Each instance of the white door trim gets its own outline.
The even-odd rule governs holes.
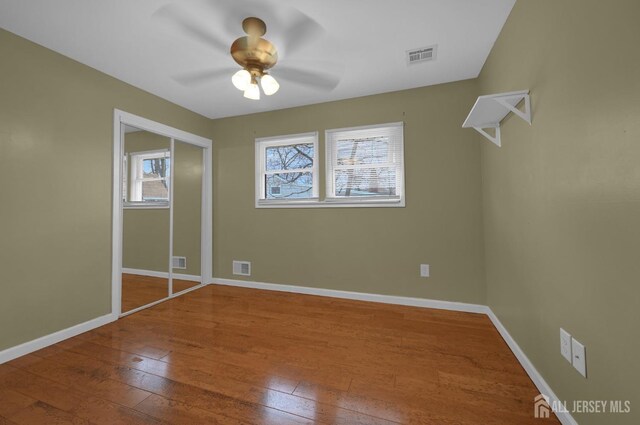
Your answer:
[[[121,287],[120,278],[122,271],[122,188],[121,182],[122,174],[122,158],[124,134],[123,124],[128,125],[174,139],[201,147],[204,153],[202,220],[201,251],[201,273],[203,282],[208,282],[212,275],[212,187],[213,165],[212,140],[199,136],[123,111],[114,108],[113,146],[112,219],[112,306],[111,313],[117,317],[121,316]],[[180,294],[172,294],[170,298]]]

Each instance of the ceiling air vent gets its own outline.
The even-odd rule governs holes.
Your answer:
[[[437,45],[425,47],[409,50],[406,52],[407,56],[407,63],[412,64],[424,62],[433,60],[436,57]]]
[[[250,276],[251,274],[251,263],[247,261],[233,261],[233,275]]]

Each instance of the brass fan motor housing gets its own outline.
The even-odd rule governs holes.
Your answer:
[[[266,34],[266,24],[258,18],[250,17],[243,20],[243,28],[248,35],[235,40],[231,46],[230,51],[233,58],[238,64],[251,73],[254,78],[262,76],[265,70],[272,68],[277,62],[278,58],[277,50],[273,44],[260,36]]]

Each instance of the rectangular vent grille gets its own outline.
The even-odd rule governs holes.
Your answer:
[[[233,275],[250,276],[251,274],[251,263],[247,261],[233,261]]]
[[[407,51],[407,63],[411,64],[429,61],[435,59],[436,53],[436,45]]]
[[[178,257],[174,256],[173,258],[172,256],[172,267],[175,269],[185,269],[187,268],[186,261],[186,257]]]

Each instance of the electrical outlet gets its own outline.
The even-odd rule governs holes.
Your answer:
[[[582,375],[586,378],[587,377],[586,370],[586,351],[585,346],[575,339],[572,339],[572,363],[574,368]]]
[[[429,277],[430,275],[430,268],[429,264],[421,264],[420,267],[420,276],[423,277]]]
[[[570,334],[564,330],[565,329],[560,328],[560,347],[562,356],[570,363],[572,363],[572,338]]]

